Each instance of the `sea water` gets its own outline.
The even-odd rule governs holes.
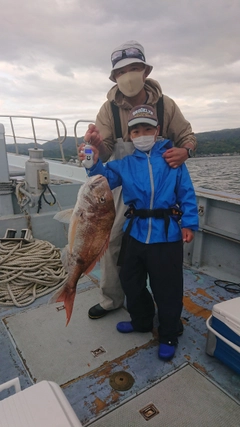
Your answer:
[[[186,163],[188,169],[195,189],[197,187],[201,187],[207,189],[232,193],[240,195],[240,156],[219,156],[215,157],[199,157],[188,159]]]

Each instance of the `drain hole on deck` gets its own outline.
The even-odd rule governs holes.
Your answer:
[[[149,420],[158,414],[159,414],[159,412],[155,406],[155,405],[151,403],[139,411],[141,415],[142,415],[144,419],[148,421]]]
[[[56,307],[56,310],[59,311],[66,309],[65,308],[65,306],[63,305]]]
[[[121,391],[129,390],[133,385],[134,383],[134,378],[128,373],[124,371],[120,371],[111,375],[109,381],[111,387],[116,390]]]
[[[95,357],[102,355],[100,354],[106,353],[106,351],[102,346],[96,349],[91,351],[92,355]]]

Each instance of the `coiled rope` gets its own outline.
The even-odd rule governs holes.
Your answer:
[[[35,301],[35,299],[47,294],[58,288],[66,282],[67,277],[67,273],[64,268],[61,261],[61,251],[49,242],[36,239],[30,242],[22,241],[0,241],[0,305],[14,305],[18,307],[26,306]]]

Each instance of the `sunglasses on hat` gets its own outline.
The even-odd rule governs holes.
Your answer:
[[[143,53],[137,48],[125,48],[127,49],[115,51],[111,56],[112,66],[113,68],[116,64],[116,63],[123,59],[130,58],[134,58],[139,59],[145,62],[145,57]]]

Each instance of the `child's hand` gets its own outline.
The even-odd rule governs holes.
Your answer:
[[[82,143],[78,148],[78,157],[81,162],[84,160],[85,160],[86,156],[84,152],[84,148],[86,144],[84,143]],[[98,160],[99,156],[99,152],[97,148],[91,145],[91,148],[94,154],[93,159],[93,163],[96,164]]]
[[[182,228],[182,236],[183,242],[185,242],[189,243],[193,240],[194,236],[194,232],[190,229],[186,228]]]

